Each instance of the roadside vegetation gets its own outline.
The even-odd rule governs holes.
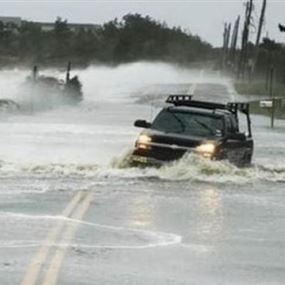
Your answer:
[[[224,42],[223,48],[214,48],[208,43],[190,32],[178,27],[169,27],[164,23],[159,22],[148,16],[143,16],[139,14],[127,14],[121,20],[115,19],[93,29],[71,29],[67,21],[60,18],[56,19],[53,29],[48,31],[42,30],[41,24],[24,21],[20,27],[9,27],[0,22],[0,67],[21,66],[31,67],[32,65],[65,67],[67,62],[71,60],[74,66],[85,67],[91,64],[98,63],[114,65],[138,61],[161,61],[199,68],[200,66],[214,67],[222,70],[236,79],[235,86],[237,91],[241,94],[264,95],[269,94],[271,70],[273,70],[273,95],[278,96],[285,96],[285,46],[263,37],[257,45],[247,39],[243,39],[242,48],[238,48],[237,42],[238,36],[238,21],[232,31],[232,37],[230,41],[230,30],[229,25],[225,25]],[[250,28],[250,22],[248,22],[247,30]],[[243,34],[248,31],[244,29]]]
[[[267,85],[265,80],[254,80],[252,81],[236,81],[234,84],[235,89],[239,94],[252,95],[270,96],[270,87],[268,86]],[[280,97],[285,97],[285,84],[280,82],[275,82],[274,80],[272,90],[273,96]]]
[[[235,85],[236,89],[240,94],[259,95],[270,95],[271,78],[272,76],[272,90],[273,96],[285,96],[285,46],[281,44],[267,38],[264,38],[262,42],[259,46],[258,55],[254,72],[253,74],[249,68],[245,73],[244,77],[236,81]],[[255,50],[253,45],[250,45],[249,52],[249,57],[253,59]]]

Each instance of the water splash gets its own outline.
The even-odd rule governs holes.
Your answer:
[[[244,168],[240,168],[226,161],[212,161],[206,158],[193,154],[185,156],[179,160],[161,167],[162,168],[148,168],[143,170],[146,177],[156,177],[160,180],[175,181],[188,181],[203,182],[226,183],[242,184],[260,181],[285,182],[285,166],[281,166],[275,167],[270,164],[266,165],[253,164],[252,166]],[[129,156],[129,152],[123,157],[118,158],[113,166],[123,168],[128,166]],[[125,170],[127,171],[131,168]]]
[[[32,175],[47,177],[68,177],[91,178],[101,179],[112,178],[132,180],[133,179],[155,179],[158,181],[183,181],[200,182],[223,183],[241,184],[254,183],[260,181],[280,182],[285,182],[285,165],[275,166],[269,163],[260,165],[257,163],[245,168],[240,168],[226,161],[213,161],[194,154],[187,155],[179,160],[158,168],[149,167],[141,168],[131,167],[129,163],[130,152],[128,151],[123,155],[113,159],[109,166],[102,166],[95,164],[41,164],[14,165],[11,163],[0,162],[0,175]]]

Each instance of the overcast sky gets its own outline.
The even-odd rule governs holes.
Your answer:
[[[222,43],[223,26],[225,22],[232,21],[239,15],[244,15],[244,0],[204,0],[164,1],[107,1],[83,0],[79,1],[63,0],[51,0],[47,1],[41,0],[27,1],[23,0],[13,1],[4,1],[0,0],[0,16],[18,16],[28,20],[43,21],[54,21],[58,15],[70,22],[91,23],[101,24],[115,18],[119,18],[128,13],[139,13],[143,15],[148,15],[160,21],[164,21],[170,26],[180,26],[188,30],[193,34],[198,35],[215,46],[220,46]],[[268,6],[264,34],[268,33],[270,37],[281,42],[285,42],[285,33],[281,34],[277,28],[279,22],[285,24],[285,0],[268,0]],[[255,6],[254,18],[257,24],[258,17],[260,12],[261,0],[254,0]],[[252,38],[255,37],[254,31],[252,31]]]

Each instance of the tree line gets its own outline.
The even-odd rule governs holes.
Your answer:
[[[49,31],[44,31],[39,24],[31,22],[23,22],[20,27],[13,27],[8,29],[4,24],[0,22],[0,64],[15,63],[35,63],[52,64],[58,62],[64,62],[71,60],[78,64],[89,64],[93,62],[98,62],[112,64],[116,64],[141,60],[159,60],[186,64],[212,58],[213,52],[211,45],[188,32],[184,31],[179,27],[170,28],[164,23],[159,22],[148,16],[143,16],[139,14],[127,14],[120,21],[116,19],[99,26],[96,30],[92,29],[71,30],[66,19],[57,18],[54,24],[54,28]]]

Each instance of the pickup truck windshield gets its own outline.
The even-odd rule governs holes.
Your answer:
[[[189,135],[204,137],[209,137],[222,136],[223,132],[223,126],[224,126],[222,117],[214,114],[201,114],[193,112],[187,112],[171,110],[162,110],[161,112],[154,121],[150,128],[169,133],[173,133]]]

